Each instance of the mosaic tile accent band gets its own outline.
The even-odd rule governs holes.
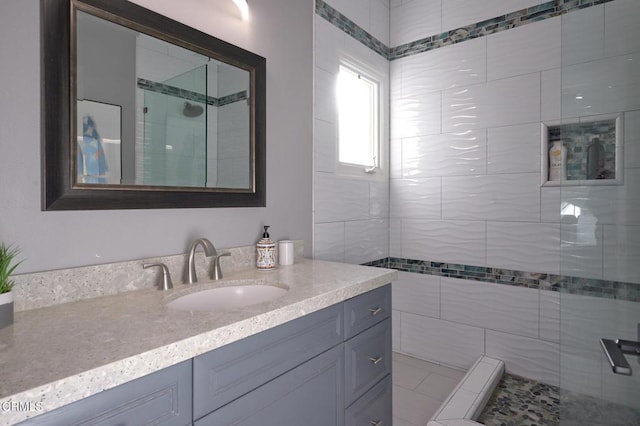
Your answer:
[[[316,13],[335,26],[344,32],[348,34],[384,58],[388,60],[389,52],[389,47],[384,44],[348,18],[322,0],[316,0]]]
[[[513,12],[463,27],[451,30],[422,39],[395,47],[389,49],[388,59],[392,60],[477,38],[558,16],[574,11],[609,2],[614,0],[553,0],[538,5]]]
[[[554,0],[496,17],[460,28],[454,29],[438,34],[394,47],[388,47],[345,16],[322,0],[316,0],[316,13],[332,24],[388,60],[394,60],[446,46],[485,36],[535,22],[563,15],[570,12],[606,3],[614,0]]]
[[[138,78],[137,82],[137,86],[142,89],[157,93],[163,94],[180,98],[191,101],[218,107],[226,105],[243,100],[246,100],[248,96],[246,91],[239,92],[219,98],[209,96],[196,92],[161,83],[156,82],[146,79]]]
[[[367,266],[382,267],[407,272],[440,276],[522,287],[604,298],[640,302],[640,284],[568,276],[544,273],[522,271],[498,268],[439,262],[392,257],[388,257],[363,264]]]

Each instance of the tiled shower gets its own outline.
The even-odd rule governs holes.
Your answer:
[[[474,0],[317,0],[315,22],[314,257],[353,263],[372,263],[399,269],[399,279],[394,285],[394,350],[414,357],[465,369],[482,353],[505,361],[507,372],[561,387],[565,397],[574,392],[638,408],[640,379],[613,375],[599,345],[600,337],[635,339],[640,318],[640,48],[640,2],[633,0],[594,1]],[[335,169],[336,129],[333,83],[339,58],[345,55],[366,63],[385,75],[388,100],[388,175],[370,179],[343,176]],[[623,167],[618,184],[547,185],[543,165],[547,158],[543,124],[549,127],[619,117],[617,158]]]

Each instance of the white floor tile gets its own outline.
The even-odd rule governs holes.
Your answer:
[[[394,386],[393,393],[394,397],[393,406],[393,410],[394,416],[417,425],[423,425],[427,423],[440,406],[441,402],[419,393],[398,386]]]
[[[420,393],[437,400],[443,402],[459,382],[458,380],[433,373],[427,376],[419,385],[415,390]]]
[[[402,354],[394,351],[393,356],[393,389],[394,426],[424,426],[439,408],[441,404],[464,376],[464,371],[440,365]]]

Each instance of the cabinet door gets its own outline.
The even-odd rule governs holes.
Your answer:
[[[137,426],[146,425],[181,426],[190,425],[192,420],[192,361],[188,360],[108,390],[20,423],[27,425],[100,425]]]
[[[371,386],[379,381],[387,375],[391,373],[392,365],[391,340],[391,318],[388,319],[363,332],[345,343],[345,358],[346,368],[345,381],[346,405],[348,406],[367,391]]]
[[[220,426],[224,425],[249,426],[342,426],[344,422],[344,399],[343,386],[344,362],[342,346],[338,346],[305,363],[244,396],[228,404],[196,422],[194,426]]]
[[[348,339],[391,316],[391,285],[386,285],[379,288],[357,296],[344,302],[344,319],[345,325],[344,338]]]
[[[380,382],[347,409],[345,417],[345,426],[392,426],[392,389],[391,376],[388,376]]]
[[[341,303],[276,327],[194,358],[194,419],[198,419],[309,360],[342,342],[343,312]]]

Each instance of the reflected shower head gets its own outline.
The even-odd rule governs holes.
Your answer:
[[[184,106],[183,113],[186,117],[196,117],[200,116],[203,112],[203,107],[198,105],[193,105],[189,102],[185,102]]]

